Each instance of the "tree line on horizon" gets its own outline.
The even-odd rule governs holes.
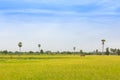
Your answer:
[[[38,44],[38,47],[39,51],[33,52],[35,51],[22,52],[21,49],[23,45],[23,43],[21,42],[18,43],[19,51],[16,51],[14,52],[6,50],[0,51],[0,54],[72,54],[77,55],[75,54],[86,55],[120,55],[120,49],[115,49],[117,48],[113,49],[115,48],[106,48],[105,52],[104,49],[105,41],[107,40],[103,39],[101,40],[102,44],[102,51],[99,51],[97,48],[95,51],[91,52],[85,52],[83,51],[84,50],[76,51],[76,47],[73,47],[73,51],[65,51],[61,52],[57,51],[58,52],[47,51],[43,51],[43,49],[41,49],[41,44]]]
[[[6,50],[0,51],[0,54],[9,55],[18,55],[22,54],[20,55],[24,54],[28,54],[29,56],[29,54],[36,55],[49,54],[53,55],[54,54],[65,54],[78,55],[84,56],[85,55],[120,55],[120,49],[116,49],[115,47],[115,49],[111,48],[106,48],[105,52],[104,53],[100,51],[97,49],[91,52],[86,52],[82,50],[78,51],[75,51],[75,46],[73,50],[74,51],[64,51],[60,52],[60,51],[55,52],[49,51],[43,51],[43,49],[40,49],[40,51],[35,51],[37,52],[33,51],[24,52],[20,51],[16,51],[14,52]]]

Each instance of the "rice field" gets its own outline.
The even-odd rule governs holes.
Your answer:
[[[78,55],[74,56],[74,55],[37,55],[25,55],[15,56],[15,55],[11,57],[12,56],[6,55],[0,55],[0,80],[120,80],[120,56],[87,56],[83,57]]]

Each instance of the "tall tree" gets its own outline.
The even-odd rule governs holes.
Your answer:
[[[22,42],[19,42],[18,44],[19,50],[21,53]]]
[[[42,45],[38,44],[39,52],[41,52],[40,48],[41,46]]]
[[[104,39],[100,40],[102,41],[102,54],[104,54],[104,45],[106,40]]]
[[[40,52],[42,55],[44,53],[43,49],[41,49]]]
[[[80,54],[83,54],[83,50],[80,50]]]
[[[120,55],[120,49],[117,49],[117,54]]]

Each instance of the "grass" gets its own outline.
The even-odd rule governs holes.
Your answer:
[[[68,55],[62,56],[64,55],[44,55],[40,56],[34,55],[14,56],[13,55],[11,60],[10,57],[5,55],[1,55],[0,58],[0,79],[3,80],[120,80],[119,78],[120,74],[119,69],[120,71],[120,57],[118,56],[90,56],[82,57],[75,55],[77,56]]]

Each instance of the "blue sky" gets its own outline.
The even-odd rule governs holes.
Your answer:
[[[77,52],[81,49],[85,51],[92,51],[96,49],[102,50],[101,49],[101,44],[100,40],[104,38],[105,40],[106,38],[106,43],[105,47],[120,48],[120,42],[119,44],[120,38],[119,36],[120,32],[120,0],[68,0],[18,0],[20,1],[14,0],[0,0],[0,50],[6,50],[17,51],[18,49],[17,45],[19,41],[23,42],[23,46],[22,50],[25,51],[30,51],[30,50],[34,51],[38,51],[37,43],[38,44],[42,44],[41,48],[45,50],[60,51],[72,51],[73,47],[77,47]]]

